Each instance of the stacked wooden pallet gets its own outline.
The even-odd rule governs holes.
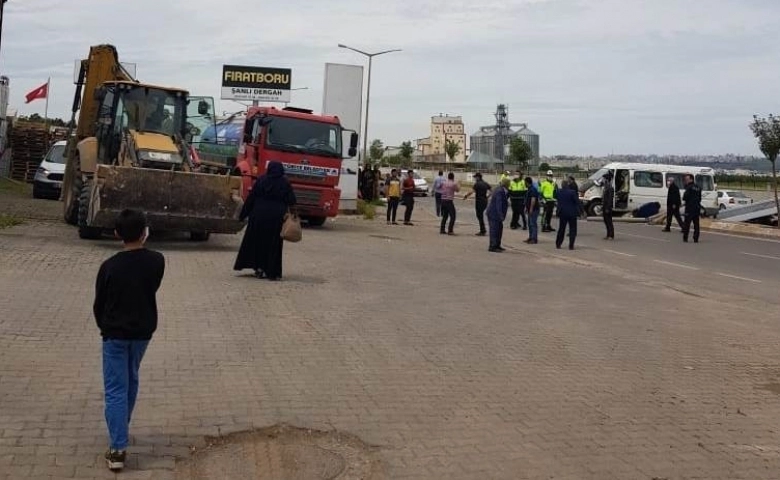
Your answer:
[[[12,157],[10,169],[11,178],[21,181],[32,182],[37,168],[47,151],[49,145],[47,132],[45,126],[42,124],[30,122],[18,121],[13,124],[9,137],[12,151]]]

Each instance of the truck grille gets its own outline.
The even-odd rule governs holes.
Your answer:
[[[286,171],[285,174],[288,178],[297,180],[302,182],[313,183],[325,183],[329,180],[327,178],[322,176],[314,175],[292,171]]]
[[[296,190],[295,193],[297,202],[299,205],[314,206],[319,206],[322,194],[322,192],[317,190]]]
[[[64,174],[56,173],[50,173],[47,178],[50,180],[55,181],[62,181],[64,177]]]

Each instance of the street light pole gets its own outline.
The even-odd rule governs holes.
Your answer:
[[[4,7],[5,3],[9,0],[0,0],[0,47],[2,43],[2,33],[3,19]]]
[[[366,91],[366,104],[364,125],[363,154],[363,162],[365,166],[367,164],[368,150],[368,129],[369,113],[370,99],[371,73],[372,61],[373,57],[389,53],[398,52],[403,51],[400,49],[394,49],[373,53],[368,53],[348,46],[343,44],[338,44],[338,47],[348,49],[368,57],[368,75]]]
[[[367,165],[368,153],[368,132],[369,114],[370,98],[371,76],[371,69],[373,56],[368,56],[368,62],[367,89],[366,98],[365,121],[365,127],[363,143],[363,157],[364,165]]]

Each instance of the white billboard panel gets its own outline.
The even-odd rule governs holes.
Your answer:
[[[338,116],[343,127],[361,133],[363,78],[363,66],[326,63],[322,114]],[[339,184],[341,191],[340,210],[355,210],[358,193],[358,157],[350,159],[345,159],[342,163],[342,169]],[[345,134],[344,139],[347,143],[350,136]]]

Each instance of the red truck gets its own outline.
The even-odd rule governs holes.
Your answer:
[[[219,122],[214,130],[205,131],[196,148],[200,161],[213,164],[216,158],[223,159],[216,162],[231,168],[234,175],[240,175],[243,179],[242,195],[245,200],[257,177],[265,173],[269,161],[281,161],[296,194],[298,214],[312,226],[322,225],[327,218],[337,216],[341,191],[338,187],[344,150],[343,145],[344,137],[348,134],[348,159],[357,154],[358,135],[355,131],[343,129],[337,116],[314,115],[311,110],[289,107],[283,109],[264,107],[249,107],[243,123],[243,130],[233,131],[241,135],[240,140],[231,138],[230,119],[221,131]]]

